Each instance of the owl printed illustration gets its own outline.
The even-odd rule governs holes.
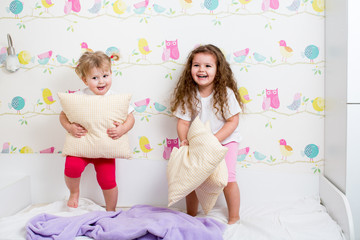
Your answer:
[[[274,90],[270,90],[271,92],[270,96],[271,96],[270,106],[275,109],[278,109],[280,105],[278,94],[278,89]],[[269,91],[268,89],[267,92]]]
[[[271,107],[274,109],[275,109],[279,108],[280,104],[278,96],[278,89],[274,90],[270,90],[266,89],[266,96],[263,97],[262,109],[265,111],[269,110],[270,106]]]
[[[174,147],[179,148],[179,142],[178,138],[174,139],[170,139],[166,138],[166,146],[164,146],[163,158],[166,160],[168,160],[170,157],[170,153],[171,155],[172,150]]]
[[[171,57],[171,59],[175,60],[179,59],[178,40],[173,41],[169,41],[165,40],[165,42],[166,48],[165,46],[162,56],[162,60],[164,61],[168,61]]]

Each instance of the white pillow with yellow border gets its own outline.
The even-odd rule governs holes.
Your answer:
[[[189,146],[184,146],[179,149],[174,148],[170,156],[167,169],[168,187],[168,206],[172,205],[186,196],[193,191],[196,190],[199,201],[206,215],[212,209],[219,195],[227,184],[228,174],[224,158],[228,149],[220,144],[217,138],[213,135],[209,126],[205,126],[198,117],[191,123],[187,138],[189,142]]]

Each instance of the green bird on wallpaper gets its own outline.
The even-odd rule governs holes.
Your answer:
[[[23,4],[22,2],[18,0],[13,0],[15,1],[10,2],[10,4],[8,8],[6,8],[7,12],[13,12],[11,13],[15,14],[15,18],[19,18],[18,14],[20,14],[23,10]]]
[[[44,65],[46,65],[49,61],[52,55],[52,51],[51,50],[38,55],[39,60],[38,58],[38,60],[39,64]]]
[[[21,114],[20,111],[21,110],[24,108],[25,104],[25,99],[19,96],[15,96],[17,97],[14,97],[9,105],[8,105],[10,109],[14,108],[17,112],[19,114]]]

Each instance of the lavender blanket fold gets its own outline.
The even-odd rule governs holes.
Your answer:
[[[209,218],[194,218],[184,213],[164,208],[155,207],[146,205],[136,205],[127,211],[107,212],[97,211],[74,217],[59,217],[47,214],[41,214],[36,216],[30,220],[27,226],[27,239],[42,240],[54,239],[61,240],[66,240],[73,239],[77,236],[87,236],[97,240],[128,240],[132,239],[147,240],[156,240],[160,239],[169,240],[203,240],[218,240],[223,239],[222,234],[225,229],[225,225]]]

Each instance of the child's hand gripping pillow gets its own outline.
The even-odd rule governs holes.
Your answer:
[[[96,95],[86,95],[63,93],[58,93],[58,94],[62,108],[68,119],[72,123],[77,123],[81,125],[88,131],[86,135],[80,138],[76,138],[69,133],[67,133],[63,150],[63,155],[67,155],[90,158],[130,158],[131,154],[129,142],[127,134],[115,140],[111,139],[107,134],[107,129],[115,127],[114,122],[115,121],[122,123],[126,120],[128,114],[128,110],[131,97],[131,94],[113,95],[106,96]]]
[[[195,190],[202,207],[206,215],[213,207],[219,195],[227,184],[228,176],[226,165],[224,158],[228,149],[222,145],[212,133],[209,126],[205,126],[198,117],[192,123],[189,129],[188,136],[189,146],[184,146],[179,149],[174,148],[169,159],[167,170],[168,186],[168,206],[172,205],[186,196],[194,190]]]

